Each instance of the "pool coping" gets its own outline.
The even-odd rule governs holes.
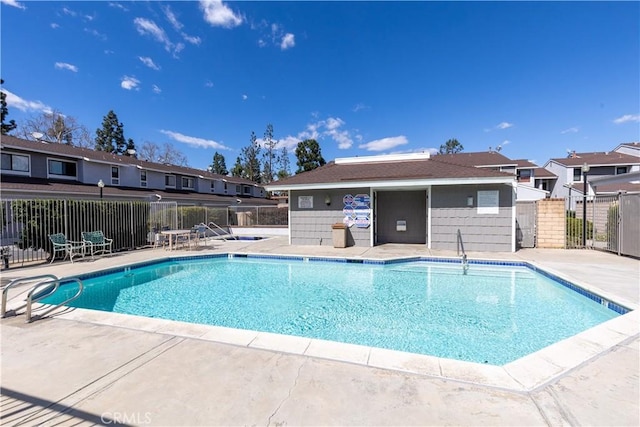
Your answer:
[[[637,336],[640,322],[640,317],[636,305],[609,297],[604,292],[529,261],[514,261],[473,259],[472,264],[525,266],[540,272],[551,274],[554,280],[563,280],[597,296],[629,310],[628,312],[585,331],[501,366],[489,365],[366,346],[272,333],[190,323],[170,320],[76,308],[69,308],[54,316],[57,318],[208,341],[249,348],[311,357],[480,385],[513,391],[528,392],[543,387],[549,383]],[[296,255],[259,254],[226,252],[206,255],[173,255],[152,260],[124,264],[80,275],[84,277],[107,274],[134,266],[147,265],[174,260],[234,257],[309,260],[318,261],[349,262],[380,264],[420,260],[439,262],[461,262],[451,257],[393,257],[385,258],[308,256]]]

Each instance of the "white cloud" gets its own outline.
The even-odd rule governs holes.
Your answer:
[[[160,130],[160,132],[166,135],[172,139],[176,141],[190,145],[195,147],[206,148],[225,149],[231,149],[220,143],[213,140],[209,140],[201,138],[184,135],[180,133],[167,130]]]
[[[78,72],[78,68],[74,65],[68,63],[60,62],[56,62],[54,66],[57,69],[65,69],[74,72]]]
[[[409,143],[406,137],[402,135],[399,136],[383,138],[359,145],[359,147],[367,150],[368,151],[383,151],[391,149]]]
[[[181,34],[184,40],[190,43],[195,45],[199,45],[201,42],[201,41],[200,37],[196,36],[190,36],[187,34],[183,32]]]
[[[52,113],[53,109],[49,106],[45,104],[40,101],[29,101],[22,98],[5,89],[1,89],[6,95],[6,102],[9,107],[16,108],[24,112],[35,112]]]
[[[53,30],[54,29],[60,28],[60,25],[56,23],[51,23],[50,26]]]
[[[63,7],[62,11],[63,11],[64,14],[75,17],[77,15],[75,11],[72,10],[67,8],[68,7]]]
[[[154,21],[139,17],[134,19],[134,23],[139,34],[144,35],[149,35],[157,41],[165,45],[165,49],[169,52],[177,48],[170,40],[164,30],[157,25]],[[182,50],[183,45],[180,49]]]
[[[280,46],[281,50],[285,50],[291,48],[295,46],[295,38],[294,34],[288,33],[282,37],[282,40]]]
[[[484,129],[485,132],[489,132],[493,130],[502,130],[510,128],[514,126],[514,124],[512,123],[506,122],[502,122],[492,128],[488,128]]]
[[[154,84],[153,86],[152,84],[152,89],[154,93],[158,94],[162,92],[162,91],[158,86]]]
[[[232,28],[241,25],[245,19],[240,15],[235,14],[228,6],[223,4],[221,0],[200,0],[200,7],[204,14],[204,20],[213,26],[219,26],[225,28]]]
[[[209,80],[208,79],[205,83],[205,87],[206,87],[210,88],[214,86],[213,82],[212,82]]]
[[[571,133],[575,133],[579,132],[579,128],[577,127],[572,127],[561,131],[560,133],[563,134]]]
[[[355,105],[352,110],[353,112],[357,112],[361,110],[367,109],[371,108],[370,107],[362,103],[359,103]]]
[[[126,12],[129,10],[123,5],[119,3],[113,2],[109,2],[108,6],[109,5],[111,7],[118,8]]]
[[[159,70],[162,68],[161,67],[154,63],[154,61],[149,57],[140,57],[141,56],[138,57],[141,62],[148,67],[155,70]]]
[[[346,123],[342,119],[338,118],[333,118],[329,117],[325,122],[325,126],[329,132],[337,129]]]
[[[116,53],[112,50],[104,50],[104,54],[107,55],[113,54]]]
[[[94,29],[92,29],[84,28],[84,31],[104,41],[108,40],[106,35],[101,33]]]
[[[26,8],[25,6],[15,0],[1,0],[1,3],[6,5],[14,7],[25,10]]]
[[[162,8],[163,12],[164,12],[167,19],[169,21],[176,31],[180,31],[183,27],[183,23],[179,22],[177,18],[171,9],[170,6],[166,5],[168,6]]]
[[[121,86],[123,89],[130,90],[139,90],[138,85],[139,87],[140,81],[134,77],[130,76],[123,76],[121,82]]]
[[[244,94],[242,96],[243,101],[244,101],[248,99],[248,95]]]
[[[628,122],[640,122],[640,115],[633,115],[627,114],[613,120],[614,124],[620,124]]]
[[[330,117],[325,120],[319,120],[307,124],[305,130],[301,131],[295,136],[288,136],[279,140],[278,147],[286,147],[289,151],[296,147],[298,142],[308,139],[313,139],[318,140],[327,137],[338,143],[338,149],[349,149],[353,144],[353,139],[361,140],[362,136],[358,135],[353,136],[350,130],[343,129],[346,123],[342,119]],[[314,113],[314,118],[317,116]]]

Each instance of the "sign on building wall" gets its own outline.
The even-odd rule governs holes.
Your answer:
[[[499,190],[494,190],[490,191],[477,191],[477,214],[499,214]]]
[[[313,207],[313,196],[298,196],[298,208],[301,209],[312,209]]]
[[[348,194],[343,197],[343,205],[344,203],[343,211],[344,217],[343,221],[348,227],[352,227],[355,224],[359,228],[368,228],[371,223],[371,217],[370,196],[367,194],[358,194],[354,196],[350,194]]]

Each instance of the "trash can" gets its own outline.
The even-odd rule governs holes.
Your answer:
[[[347,239],[347,228],[345,224],[341,223],[336,223],[332,225],[332,237],[334,248],[345,248]]]

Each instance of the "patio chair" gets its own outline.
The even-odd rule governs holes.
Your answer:
[[[156,249],[160,247],[165,247],[168,243],[168,237],[156,231],[150,231],[147,236],[147,240],[154,249]]]
[[[86,245],[84,241],[72,241],[67,239],[64,233],[57,233],[48,236],[53,246],[50,264],[55,260],[56,254],[60,252],[64,253],[63,261],[68,257],[73,264],[74,257],[84,257],[86,252]]]
[[[106,238],[101,230],[97,231],[87,232],[82,232],[82,237],[90,254],[91,254],[92,258],[98,253],[112,253],[112,249],[113,239]]]

